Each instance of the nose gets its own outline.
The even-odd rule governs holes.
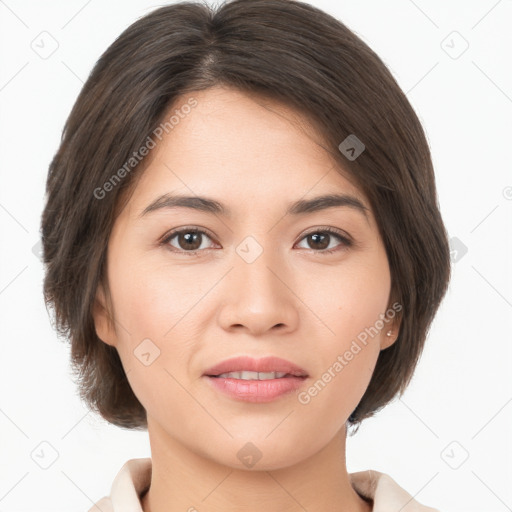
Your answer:
[[[223,329],[230,331],[244,331],[254,336],[260,336],[273,331],[283,334],[295,330],[299,321],[299,308],[301,304],[294,286],[293,277],[286,265],[271,257],[270,251],[264,250],[255,261],[249,262],[235,254],[234,267],[225,278],[223,291],[225,298],[219,317],[219,321]]]

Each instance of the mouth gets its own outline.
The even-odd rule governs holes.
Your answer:
[[[208,377],[217,378],[226,378],[242,380],[248,381],[255,380],[260,380],[258,381],[266,380],[279,379],[283,378],[292,377],[305,378],[305,376],[299,376],[284,372],[259,372],[243,370],[243,371],[230,372],[224,373],[217,375],[207,375]]]
[[[269,357],[258,359],[243,356],[224,361],[206,371],[203,375],[215,390],[234,399],[249,402],[269,402],[295,391],[302,386],[304,381],[308,378],[307,372],[303,369],[289,361],[274,357]]]
[[[241,380],[267,380],[279,378],[296,377],[304,378],[308,376],[307,372],[302,368],[292,362],[279,358],[271,356],[258,359],[247,356],[240,356],[223,361],[205,371],[203,375],[210,377],[233,378]]]

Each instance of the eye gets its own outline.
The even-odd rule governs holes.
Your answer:
[[[210,239],[210,236],[205,231],[194,228],[183,228],[181,229],[172,231],[162,240],[161,245],[170,245],[170,246],[174,252],[190,253],[193,256],[196,251],[203,250],[208,247],[203,243],[205,238]],[[175,242],[171,242],[174,240],[175,238]]]
[[[332,228],[317,228],[317,229],[306,234],[302,239],[308,242],[316,252],[323,253],[331,253],[344,249],[339,247],[340,244],[346,248],[352,246],[353,244],[352,240],[341,232]],[[333,238],[337,239],[342,243],[333,247],[331,244]]]

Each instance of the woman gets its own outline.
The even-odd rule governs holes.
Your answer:
[[[54,308],[58,329],[70,337],[72,358],[82,398],[107,421],[126,429],[148,429],[152,458],[128,460],[115,479],[110,496],[98,501],[91,511],[278,510],[428,511],[387,475],[374,471],[347,473],[344,447],[347,433],[403,392],[411,378],[430,325],[447,288],[450,273],[448,240],[438,207],[430,153],[421,124],[399,86],[376,54],[338,20],[307,4],[288,0],[235,0],[213,8],[201,3],[181,3],[159,8],[131,25],[102,55],[83,88],[66,123],[61,144],[51,164],[47,184],[47,202],[42,220],[46,302]]]

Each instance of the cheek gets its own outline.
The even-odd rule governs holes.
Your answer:
[[[172,267],[159,261],[133,257],[124,259],[119,258],[111,273],[113,299],[117,321],[118,349],[128,378],[136,395],[143,404],[162,399],[162,404],[177,385],[176,394],[172,402],[172,407],[179,407],[179,386],[176,381],[182,382],[188,378],[186,374],[190,366],[190,360],[201,347],[201,331],[204,320],[209,315],[205,311],[208,291],[218,279],[218,274],[200,275],[197,271],[185,272],[182,267],[176,265]],[[171,374],[178,380],[173,381]]]
[[[315,343],[315,350],[312,356],[319,371],[313,380],[314,387],[303,402],[307,402],[311,397],[311,403],[316,402],[316,406],[325,410],[331,410],[333,419],[339,415],[341,407],[348,416],[359,402],[369,383],[380,351],[380,342],[386,330],[382,328],[382,318],[386,312],[391,282],[386,259],[376,258],[370,261],[359,261],[355,259],[348,264],[332,270],[328,277],[320,272],[314,278],[318,286],[303,295],[305,302],[321,321],[313,332]]]
[[[182,328],[183,318],[187,324],[189,319],[194,317],[193,307],[207,290],[207,281],[197,276],[192,277],[189,273],[184,272],[178,265],[173,268],[151,260],[140,257],[131,261],[127,258],[124,262],[119,260],[119,265],[112,271],[112,279],[116,295],[113,299],[116,306],[116,314],[128,331],[135,337],[148,337],[157,340],[167,339],[173,332]]]
[[[197,319],[193,306],[206,291],[206,286],[192,286],[178,270],[171,272],[152,265],[131,265],[123,271],[119,260],[120,265],[112,274],[113,301],[116,306],[116,326],[119,342],[117,347],[130,385],[138,399],[152,415],[161,403],[170,411],[178,411],[190,406],[190,397],[185,393],[179,383],[185,381],[184,374],[189,365],[190,351],[194,351],[195,330],[197,326]]]
[[[304,301],[323,323],[325,335],[321,337],[326,346],[341,351],[345,344],[367,330],[374,326],[386,311],[389,297],[391,282],[387,259],[382,251],[378,251],[359,258],[355,254],[337,267],[332,267],[328,270],[320,268],[315,272],[310,272],[309,282],[315,282],[315,287],[304,286],[301,295]]]

